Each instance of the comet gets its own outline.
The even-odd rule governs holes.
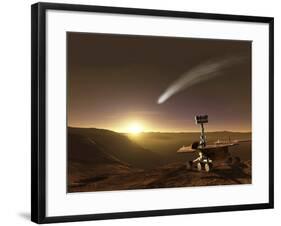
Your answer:
[[[222,70],[227,68],[235,64],[237,64],[241,62],[241,61],[246,58],[242,56],[231,56],[233,57],[228,57],[207,61],[196,66],[187,71],[167,87],[167,88],[160,96],[157,101],[158,104],[162,104],[170,98],[176,94],[189,88],[204,81],[206,81],[214,78],[220,75],[221,75]]]

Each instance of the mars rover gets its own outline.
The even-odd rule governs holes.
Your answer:
[[[229,148],[238,145],[238,141],[231,142],[230,137],[228,141],[218,141],[212,144],[207,144],[207,141],[204,129],[204,124],[208,122],[208,115],[200,115],[195,117],[196,124],[200,124],[201,130],[200,138],[199,142],[194,142],[189,146],[183,146],[176,152],[181,153],[191,153],[195,152],[198,153],[198,157],[192,161],[188,161],[186,164],[187,169],[191,169],[196,168],[200,172],[203,168],[207,173],[212,169],[214,165],[222,162],[231,165],[237,165],[241,162],[239,157],[232,157]]]

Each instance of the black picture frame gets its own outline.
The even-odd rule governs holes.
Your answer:
[[[31,221],[39,223],[67,222],[108,219],[140,217],[189,214],[213,212],[230,211],[274,208],[274,152],[273,148],[274,138],[274,88],[273,84],[274,80],[273,73],[274,75],[274,18],[268,17],[216,14],[175,11],[145,9],[127,8],[110,7],[83,5],[48,3],[36,3],[31,6],[31,69],[31,85],[32,89],[31,110],[31,128],[32,132],[31,141],[31,202]],[[265,203],[238,205],[174,209],[164,209],[148,211],[126,212],[64,216],[47,217],[46,214],[46,62],[46,10],[57,10],[87,12],[97,12],[122,14],[158,16],[163,17],[186,18],[206,19],[247,22],[264,23],[269,25],[269,122],[269,202]]]

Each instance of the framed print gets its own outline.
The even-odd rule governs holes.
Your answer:
[[[32,222],[44,223],[169,215],[196,213],[273,208],[273,61],[273,17],[260,17],[111,7],[45,3],[32,4],[32,190]]]

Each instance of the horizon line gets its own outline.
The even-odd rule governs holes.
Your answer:
[[[201,133],[201,131],[197,130],[199,131],[143,131],[139,132],[139,134],[142,133]],[[111,131],[118,133],[127,134],[133,134],[129,132],[114,131],[116,130],[103,128],[91,127],[84,127],[70,126],[66,126],[69,128],[86,129],[99,129]],[[222,130],[213,130],[209,131],[205,131],[205,133],[216,132],[223,132],[240,133],[252,133],[252,131],[240,131]]]

